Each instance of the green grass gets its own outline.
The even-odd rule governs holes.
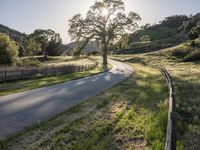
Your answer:
[[[131,43],[131,44],[130,48],[129,48],[131,52],[129,53],[136,54],[144,53],[160,50],[164,48],[172,47],[172,46],[176,45],[181,42],[180,39],[182,39],[182,35],[181,34],[177,34],[169,37],[167,37],[163,39],[159,39],[146,42],[139,42],[133,43],[135,42]]]
[[[166,27],[166,26],[164,27],[151,28],[144,30],[140,30],[136,32],[132,35],[133,37],[133,39],[140,39],[142,36],[147,35],[149,36],[151,40],[158,40],[167,38],[175,35],[176,33],[177,35],[177,30],[172,28]]]
[[[164,56],[167,56],[180,61],[189,62],[200,62],[200,38],[199,38],[195,40],[191,40],[184,43],[175,47],[170,48],[162,51],[160,54]]]
[[[165,26],[158,25],[158,26],[151,27],[144,30],[140,30],[131,35],[130,40],[130,44],[129,49],[125,52],[132,54],[136,54],[150,52],[159,50],[164,48],[171,47],[180,43],[184,39],[184,35],[180,33],[179,32],[176,28],[172,28]]]
[[[178,141],[177,141],[179,149],[183,149],[183,144],[186,149],[200,149],[200,145],[198,141],[200,140],[200,84],[200,63],[196,62],[195,63],[189,62],[183,62],[178,58],[174,58],[167,55],[176,49],[182,47],[180,46],[172,48],[163,50],[163,51],[145,54],[135,55],[123,55],[115,57],[118,59],[126,60],[130,62],[140,62],[141,64],[156,65],[165,67],[169,72],[173,78],[175,85],[176,99],[176,103],[177,111],[179,115],[178,126]]]
[[[135,69],[135,73],[121,83],[102,93],[57,116],[41,124],[34,126],[11,137],[6,140],[1,142],[1,147],[5,149],[9,148],[14,149],[69,149],[84,150],[86,149],[91,150],[95,149],[102,150],[108,149],[112,150],[121,149],[164,149],[166,124],[167,120],[167,103],[168,91],[166,82],[159,71],[148,66],[136,63],[132,63]]]

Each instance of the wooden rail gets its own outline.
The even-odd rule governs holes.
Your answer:
[[[77,66],[73,65],[67,65],[53,66],[49,66],[42,68],[38,68],[32,69],[34,68],[29,69],[25,69],[9,70],[0,71],[0,82],[12,81],[17,80],[29,79],[33,78],[44,77],[54,75],[63,74],[67,74],[77,72],[86,71],[92,69],[98,65],[96,62],[94,64],[86,65]]]
[[[166,137],[165,146],[165,150],[176,150],[176,123],[177,123],[175,108],[175,95],[173,83],[172,79],[170,75],[167,71],[167,70],[161,67],[157,67],[164,76],[167,82],[169,90],[169,102],[168,119],[167,128]]]
[[[167,128],[166,135],[165,146],[165,150],[176,150],[176,134],[177,118],[177,113],[175,111],[176,108],[175,103],[175,92],[173,82],[171,77],[167,70],[162,67],[158,67],[152,66],[153,68],[160,69],[158,70],[162,73],[166,80],[168,85],[169,91],[169,102],[168,117]],[[114,59],[116,58],[110,58],[112,59],[124,62],[124,61],[128,61],[126,59],[122,60]]]

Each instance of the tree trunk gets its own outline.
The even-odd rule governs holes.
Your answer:
[[[48,56],[48,54],[47,50],[45,50],[44,55],[45,60],[47,60]]]
[[[102,52],[103,62],[103,66],[107,66],[108,64],[107,56],[108,52],[107,45],[105,44],[103,49]]]

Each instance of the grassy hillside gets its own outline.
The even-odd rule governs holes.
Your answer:
[[[129,48],[120,52],[123,54],[131,54],[142,53],[160,50],[161,49],[174,46],[179,44],[187,40],[188,36],[183,32],[184,28],[179,28],[184,22],[190,20],[188,19],[190,18],[185,15],[174,15],[176,16],[172,16],[168,17],[161,21],[157,24],[153,25],[147,24],[143,26],[139,30],[129,36]]]
[[[0,33],[4,33],[8,34],[10,38],[17,42],[21,43],[26,39],[27,35],[25,33],[21,33],[21,32],[15,30],[1,24],[0,25]]]
[[[130,54],[144,53],[154,51],[160,50],[164,48],[171,47],[177,45],[177,44],[182,42],[183,35],[181,34],[175,34],[177,35],[173,35],[173,36],[162,39],[155,40],[151,41],[141,42],[134,42],[130,44],[130,46],[129,50],[127,50],[123,53],[132,53]]]
[[[161,55],[167,56],[173,58],[171,59],[176,59],[180,61],[189,62],[200,62],[200,38],[197,39],[188,41],[187,42],[172,48],[166,49],[160,52]]]
[[[85,47],[83,51],[83,53],[87,53],[98,52],[100,51],[100,47],[98,45],[95,41],[89,41],[87,45]],[[77,45],[77,43],[76,42],[72,42],[63,46],[65,46],[65,51],[69,52],[67,53],[72,53],[72,49],[76,47]]]
[[[136,32],[132,35],[131,36],[131,42],[141,42],[145,41],[144,36],[148,36],[149,37],[149,41],[151,41],[163,39],[173,36],[177,34],[177,29],[171,28],[166,26],[162,27],[164,26],[153,26],[155,27],[151,27],[144,30],[140,30]]]
[[[147,65],[147,66],[151,65],[158,66],[162,66],[168,70],[174,80],[176,96],[176,110],[179,116],[178,119],[178,148],[182,150],[184,146],[188,150],[194,150],[200,149],[200,142],[199,144],[200,138],[200,97],[200,62],[186,62],[182,61],[182,59],[175,57],[170,56],[171,53],[182,47],[185,47],[185,44],[174,47],[156,52],[143,54],[131,55],[122,55],[114,56],[120,59],[125,60],[125,61],[138,63]]]

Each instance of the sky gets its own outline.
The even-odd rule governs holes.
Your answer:
[[[2,24],[19,31],[28,34],[32,33],[36,29],[52,29],[61,35],[62,39],[63,39],[63,43],[70,43],[70,38],[67,32],[68,30],[68,20],[74,15],[78,13],[85,15],[90,6],[94,4],[95,0],[0,0],[0,24]],[[200,11],[200,0],[124,0],[126,7],[126,12],[133,11],[137,13],[141,16],[142,20],[139,25],[142,25],[148,23],[153,24],[157,23],[161,20],[168,16],[174,15],[187,14],[185,15],[195,14]]]

